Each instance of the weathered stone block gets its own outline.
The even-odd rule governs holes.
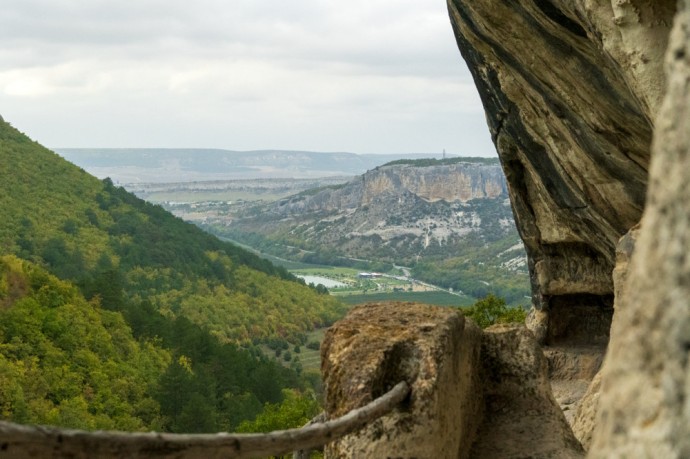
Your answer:
[[[574,436],[558,404],[552,394],[548,376],[547,360],[531,332],[521,325],[495,325],[485,330],[482,342],[483,384],[486,402],[485,419],[478,433],[478,439],[473,446],[471,454],[472,459],[562,458],[567,459],[582,458],[584,454],[581,446]]]
[[[402,379],[411,385],[411,396],[405,406],[371,424],[359,432],[332,443],[326,450],[326,457],[351,458],[467,458],[477,428],[482,418],[483,396],[479,377],[481,337],[481,330],[454,309],[411,303],[373,303],[357,307],[328,331],[322,346],[322,371],[326,393],[325,408],[330,418],[337,417],[376,398]]]

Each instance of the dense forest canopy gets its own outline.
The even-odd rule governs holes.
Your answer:
[[[342,314],[344,308],[335,299],[303,287],[288,272],[253,254],[217,238],[116,186],[109,180],[99,181],[23,135],[5,123],[0,123],[0,150],[2,157],[0,176],[3,192],[0,204],[0,247],[3,253],[11,253],[45,266],[60,278],[71,280],[81,287],[87,299],[99,294],[103,308],[120,310],[126,302],[149,301],[164,314],[174,317],[183,310],[193,322],[218,331],[224,340],[240,342],[264,338],[277,334],[293,339],[299,334],[334,320]],[[211,311],[208,306],[209,301],[218,305],[219,310]]]
[[[305,342],[307,330],[330,323],[342,315],[346,306],[321,291],[304,286],[286,271],[244,250],[220,240],[115,186],[110,180],[98,180],[17,131],[7,123],[0,121],[0,377],[0,418],[23,422],[56,424],[70,427],[203,432],[234,429],[243,421],[250,421],[265,408],[295,401],[309,386],[298,367],[286,368],[266,358],[254,345],[277,339]]]

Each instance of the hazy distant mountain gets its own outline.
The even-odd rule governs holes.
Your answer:
[[[271,150],[249,151],[236,151],[215,149],[79,149],[61,148],[54,151],[94,175],[101,178],[109,177],[118,183],[165,182],[233,179],[274,178],[306,178],[330,176],[349,176],[358,175],[392,160],[403,159],[438,158],[443,154],[404,154],[396,155],[312,152]]]

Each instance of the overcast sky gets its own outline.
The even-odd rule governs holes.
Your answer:
[[[0,9],[0,115],[39,142],[50,147],[201,147],[239,150],[280,149],[366,153],[442,152],[495,157],[477,92],[455,43],[444,0],[140,0],[3,0]]]

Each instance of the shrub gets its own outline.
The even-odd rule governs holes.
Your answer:
[[[498,323],[524,323],[526,316],[525,310],[520,306],[513,308],[508,307],[504,299],[498,297],[493,294],[490,294],[485,297],[475,302],[473,306],[466,308],[460,310],[463,315],[470,318],[482,328],[486,328],[491,325]]]

